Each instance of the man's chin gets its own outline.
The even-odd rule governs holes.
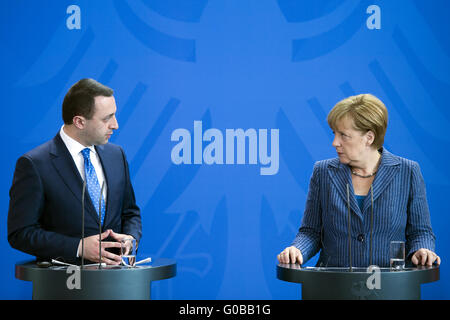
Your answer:
[[[96,145],[104,145],[108,143],[109,142],[108,140],[110,139],[105,139],[101,141],[97,141],[93,144]]]

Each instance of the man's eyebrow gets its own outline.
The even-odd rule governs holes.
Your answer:
[[[114,113],[112,113],[107,115],[102,119],[106,119],[110,118],[116,114]]]

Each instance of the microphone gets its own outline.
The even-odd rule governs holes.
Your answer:
[[[85,216],[85,196],[86,184],[86,180],[83,180],[82,199],[82,221],[81,226],[82,224],[81,237],[82,244],[81,253],[81,267],[83,270],[84,264],[84,246],[85,228],[84,224]]]
[[[148,258],[141,260],[135,263],[135,265],[137,265],[151,262],[152,261],[151,257],[148,257]]]
[[[101,269],[102,264],[101,263],[101,242],[102,242],[101,238],[102,228],[101,219],[102,213],[101,208],[103,193],[105,182],[103,181],[100,194],[99,201],[99,209],[98,213],[99,219],[98,221],[99,225],[99,268]]]
[[[63,262],[56,259],[52,259],[51,262],[53,265],[70,266],[76,266],[76,265]],[[106,264],[104,263],[96,263],[92,264],[89,264],[85,266],[98,266],[96,265],[106,266]]]
[[[350,196],[349,185],[347,182],[347,198],[348,216],[348,241],[349,259],[349,264],[350,272],[352,272],[352,261],[351,242],[351,223],[350,219],[351,214],[350,207]]]
[[[72,264],[71,264],[59,261],[60,260],[53,259],[52,258],[51,263],[56,265],[71,266],[77,266]]]

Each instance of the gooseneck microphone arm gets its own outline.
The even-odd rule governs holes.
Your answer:
[[[373,258],[372,245],[373,239],[372,241],[373,229],[373,223],[374,209],[373,190],[373,185],[371,185],[371,213],[370,232],[370,251],[369,249],[370,255],[370,261],[369,265],[373,265]]]
[[[81,199],[82,203],[81,205],[82,209],[82,221],[81,226],[82,224],[81,236],[81,240],[82,244],[81,249],[81,268],[85,267],[84,266],[84,246],[85,228],[84,224],[85,216],[85,196],[86,184],[86,180],[83,181],[82,195]]]
[[[349,262],[349,266],[351,272],[352,270],[352,257],[351,234],[351,220],[350,201],[350,197],[349,184],[347,184],[347,197],[348,219],[347,218],[348,225],[348,240]],[[370,229],[370,233],[369,254],[369,265],[373,265],[373,227],[374,209],[373,188],[373,184],[370,189],[371,191],[371,208]]]
[[[105,182],[103,181],[100,194],[99,201],[99,209],[98,213],[99,219],[98,221],[99,225],[99,268],[101,268],[101,260],[102,256],[101,251],[101,242],[102,242],[101,238],[102,228],[101,219],[102,213],[101,209],[102,199]]]
[[[347,198],[348,216],[348,242],[349,260],[349,264],[350,272],[352,272],[352,259],[351,233],[351,221],[350,200],[350,196],[349,185],[347,182]]]

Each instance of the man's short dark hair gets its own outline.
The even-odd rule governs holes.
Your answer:
[[[62,108],[62,115],[64,123],[68,125],[72,124],[74,116],[82,116],[87,119],[91,119],[94,113],[95,97],[102,96],[111,97],[114,92],[112,89],[92,79],[81,79],[70,88],[63,101]]]

